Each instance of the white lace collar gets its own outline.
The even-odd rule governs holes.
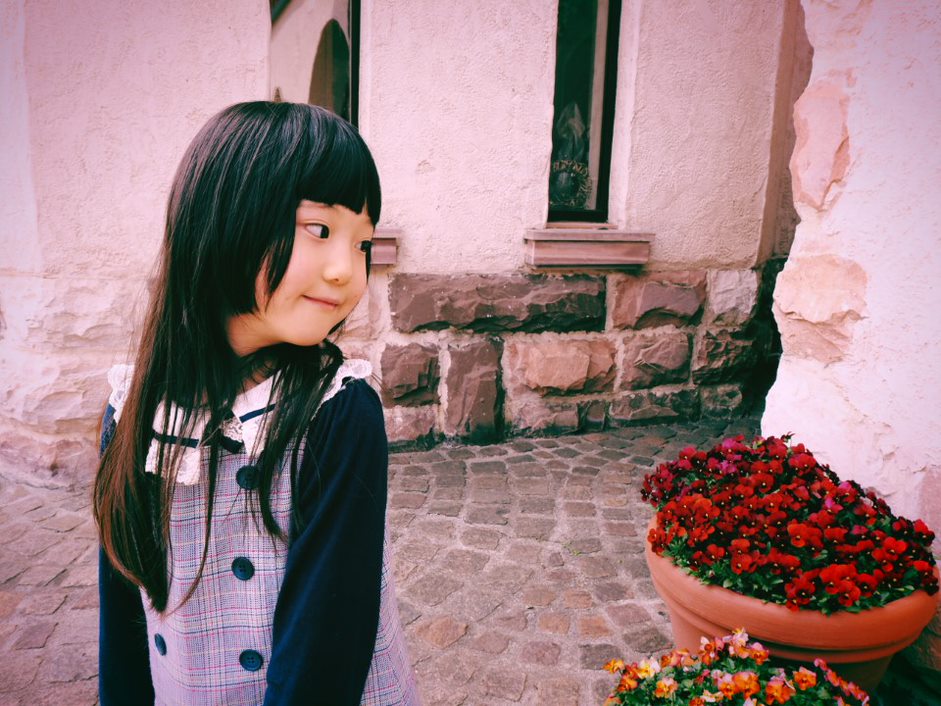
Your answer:
[[[237,397],[232,408],[232,416],[223,423],[223,445],[233,451],[244,449],[254,458],[263,450],[268,412],[274,407],[271,392],[275,376],[271,376]],[[208,419],[204,413],[196,416],[191,436],[184,437],[181,442],[186,446],[177,473],[177,482],[187,485],[197,484],[201,475],[201,442]],[[107,373],[112,390],[108,403],[113,407],[115,422],[119,421],[133,373],[133,365],[115,365]],[[372,369],[369,361],[358,359],[343,361],[321,400],[321,405],[337,394],[349,378],[362,379],[371,375]],[[160,423],[160,429],[154,429],[155,439],[151,442],[145,465],[146,472],[156,473],[159,442],[163,429]],[[183,415],[175,404],[170,403],[170,436],[177,436]],[[158,427],[156,420],[162,420],[166,409],[162,403],[157,406],[154,426]]]

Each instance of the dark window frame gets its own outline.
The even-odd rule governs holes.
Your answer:
[[[598,170],[598,182],[596,188],[596,207],[591,209],[560,208],[549,205],[548,222],[575,222],[604,223],[608,220],[611,153],[615,113],[620,20],[621,14],[621,0],[609,0],[605,45],[605,61],[603,87],[601,131]]]
[[[358,126],[359,114],[359,82],[361,7],[360,0],[348,0],[349,5],[350,57],[350,121],[353,125]],[[269,0],[271,13],[271,19],[272,25],[289,5],[292,0]]]

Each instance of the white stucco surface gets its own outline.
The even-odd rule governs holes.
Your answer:
[[[516,270],[522,266],[524,229],[545,225],[553,106],[556,4],[533,0],[508,3],[449,3],[432,0],[363,4],[364,62],[360,90],[363,132],[375,155],[384,188],[383,223],[403,229],[399,253],[399,270],[418,272],[494,272]]]
[[[815,49],[811,82],[796,109],[798,147],[792,160],[795,197],[801,219],[790,257],[775,292],[775,313],[782,333],[784,356],[761,423],[764,434],[792,431],[837,472],[888,493],[892,507],[903,514],[923,516],[937,529],[941,516],[934,491],[941,483],[941,256],[938,251],[941,223],[941,127],[941,6],[931,0],[904,3],[840,3],[804,2],[808,35]],[[818,346],[807,333],[809,326],[823,334]]]
[[[785,3],[763,3],[746,0],[713,3],[705,0],[683,3],[628,0],[623,5],[621,61],[624,95],[619,95],[619,105],[634,107],[631,116],[619,115],[616,127],[613,196],[625,202],[614,201],[611,212],[629,228],[655,233],[650,267],[751,267],[757,264],[771,153],[772,121]]]
[[[49,479],[64,470],[92,469],[87,440],[105,398],[104,370],[128,353],[133,307],[140,301],[162,234],[166,197],[177,163],[196,130],[212,113],[235,101],[265,97],[267,91],[268,3],[258,0],[240,1],[238,14],[226,0],[192,3],[61,2],[49,0],[3,2],[1,85],[4,165],[0,241],[0,303],[4,324],[0,333],[0,379],[17,382],[0,387],[0,464],[39,468]]]

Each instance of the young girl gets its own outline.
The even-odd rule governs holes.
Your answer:
[[[144,704],[414,704],[418,702],[392,585],[385,523],[387,447],[379,398],[363,379],[371,373],[366,361],[344,361],[340,349],[328,341],[366,289],[370,242],[381,208],[380,186],[372,155],[353,127],[327,111],[306,105],[258,102],[235,105],[213,117],[189,146],[171,188],[159,275],[135,366],[118,366],[108,375],[113,388],[103,422],[102,455],[94,489],[94,513],[101,539],[99,685],[101,704]]]

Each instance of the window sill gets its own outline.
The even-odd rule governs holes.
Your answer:
[[[372,243],[370,262],[372,266],[391,266],[396,264],[397,260],[398,240],[401,235],[401,230],[395,228],[379,227],[375,231]]]
[[[600,226],[592,224],[559,223],[543,229],[528,229],[523,239],[526,245],[525,264],[535,267],[547,267],[612,268],[641,266],[649,261],[652,233],[636,233],[616,229],[611,226]]]

